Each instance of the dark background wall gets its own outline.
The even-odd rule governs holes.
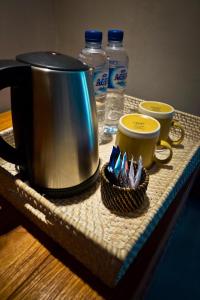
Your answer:
[[[45,0],[2,0],[0,3],[0,59],[14,58],[17,54],[29,51],[49,50],[55,47],[55,19],[53,5],[53,1]],[[0,92],[0,111],[6,110],[10,107],[9,94],[9,90],[5,89]]]
[[[154,99],[170,103],[178,109],[200,115],[200,99],[199,95],[200,79],[200,37],[200,0],[194,0],[189,1],[179,0],[126,0],[122,1],[116,0],[105,1],[83,0],[85,1],[49,0],[38,1],[30,0],[24,1],[11,0],[4,3],[0,2],[1,21],[0,32],[1,46],[0,57],[4,58],[24,51],[41,50],[53,48],[64,53],[76,56],[84,44],[84,30],[94,28],[102,30],[104,34],[104,45],[106,44],[107,28],[119,28],[124,29],[125,33],[124,43],[128,52],[130,59],[127,93],[145,99]],[[0,102],[0,110],[5,109]]]
[[[155,99],[169,102],[179,109],[200,115],[200,58],[200,0],[194,0],[189,1],[179,0],[126,0],[122,1],[116,0],[109,1],[103,0],[94,2],[90,0],[79,1],[73,0],[69,6],[68,1],[61,0],[56,7],[57,43],[58,49],[71,54],[75,56],[83,45],[83,40],[84,30],[90,28],[98,28],[104,31],[104,43],[106,43],[107,33],[107,28],[120,28],[125,30],[125,38],[124,42],[130,58],[129,75],[128,82],[127,93],[145,99]]]

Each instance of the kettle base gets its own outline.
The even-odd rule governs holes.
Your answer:
[[[78,185],[72,187],[66,188],[56,189],[39,187],[34,185],[34,188],[41,194],[47,197],[52,198],[59,198],[57,199],[65,198],[78,194],[92,186],[98,178],[99,176],[99,165],[95,173],[89,178],[85,181]]]

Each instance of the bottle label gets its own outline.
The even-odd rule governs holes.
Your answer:
[[[124,89],[126,86],[127,72],[127,68],[125,67],[117,67],[113,68],[109,68],[109,73],[108,88],[115,89]]]
[[[106,93],[107,92],[108,82],[108,73],[97,70],[94,71],[93,81],[95,96],[101,95]]]

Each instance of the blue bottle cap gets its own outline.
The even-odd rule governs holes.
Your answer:
[[[92,42],[101,43],[102,41],[102,32],[97,30],[88,30],[86,31],[85,32],[85,41],[88,42]]]
[[[110,29],[112,30],[108,30],[108,41],[122,41],[123,39],[124,32],[122,30],[114,29]]]

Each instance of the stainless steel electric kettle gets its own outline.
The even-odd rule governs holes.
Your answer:
[[[50,197],[64,197],[79,192],[91,185],[97,179],[99,164],[96,109],[93,92],[92,75],[88,67],[74,58],[61,54],[53,52],[38,52],[18,55],[15,60],[0,60],[0,89],[11,86],[11,105],[14,135],[16,148],[11,147],[0,137],[0,156],[6,160],[19,166],[33,187]]]

